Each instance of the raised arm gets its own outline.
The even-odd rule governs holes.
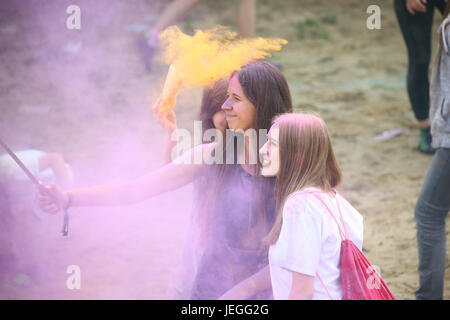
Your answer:
[[[164,103],[161,97],[155,103],[153,107],[155,117],[158,120],[165,130],[165,134],[163,150],[163,163],[167,164],[171,162],[171,153],[177,142],[171,139],[172,134],[177,128],[177,121],[175,112],[173,110],[175,100],[170,104]]]
[[[193,158],[195,153],[202,152],[212,146],[212,144],[198,146],[188,151],[180,158],[154,171],[148,173],[138,178],[125,181],[112,182],[96,186],[64,192],[54,184],[44,188],[47,190],[37,190],[36,195],[36,200],[41,209],[49,213],[56,213],[62,208],[69,206],[108,206],[132,204],[181,187],[194,180],[204,174],[206,168],[206,164],[188,164],[182,163],[185,159]]]

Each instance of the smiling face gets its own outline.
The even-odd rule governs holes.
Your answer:
[[[234,130],[242,129],[244,131],[250,128],[254,127],[256,115],[256,107],[252,104],[244,93],[242,88],[239,82],[238,74],[235,74],[230,80],[227,93],[228,93],[228,97],[222,107],[225,112],[226,121],[227,121],[229,129]]]
[[[270,130],[268,134],[268,139],[266,143],[261,147],[260,152],[260,157],[262,160],[261,175],[268,177],[277,176],[279,171],[280,163],[279,135],[279,128],[277,125],[273,125]]]

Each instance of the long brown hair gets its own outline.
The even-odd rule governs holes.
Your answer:
[[[293,111],[290,91],[286,80],[283,74],[273,65],[265,61],[256,61],[245,66],[239,71],[234,72],[232,76],[237,73],[240,84],[245,94],[249,100],[257,109],[255,125],[255,130],[264,129],[269,129],[273,119],[277,115]]]
[[[272,229],[264,240],[265,244],[274,244],[278,238],[281,228],[283,207],[286,200],[291,194],[307,187],[316,187],[325,192],[329,192],[342,182],[341,171],[335,158],[327,128],[323,120],[311,113],[299,113],[295,114],[281,115],[275,119],[273,127],[279,129],[279,151],[280,155],[279,164],[279,171],[277,175],[276,188],[276,202],[277,214]]]
[[[203,92],[199,117],[202,123],[202,131],[204,132],[209,129],[214,129],[215,127],[213,120],[213,117],[217,112],[222,110],[222,106],[227,98],[227,92],[229,77],[223,78],[217,81],[210,87],[204,87]],[[212,205],[211,200],[212,195],[205,197],[212,190],[210,183],[204,179],[198,181],[196,187],[196,192],[195,196],[197,201],[199,202],[197,208],[200,212],[199,216],[200,220],[195,222],[200,224],[201,235],[205,241],[204,236],[208,233],[204,232],[207,228],[205,216],[208,211],[208,207]],[[223,141],[213,141],[216,143],[223,144]],[[203,141],[203,143],[209,143],[212,141]]]
[[[215,128],[213,121],[213,116],[219,111],[221,111],[221,108],[227,97],[228,78],[224,78],[215,82],[212,87],[208,87],[203,90],[203,93],[199,117],[202,122],[202,126],[203,132],[209,129]]]
[[[284,113],[292,112],[292,101],[290,91],[286,80],[283,74],[274,66],[268,62],[264,61],[256,61],[243,66],[240,70],[233,73],[230,78],[236,74],[244,93],[256,108],[256,112],[254,128],[258,133],[260,129],[269,129],[273,118]],[[206,196],[208,199],[204,206],[203,219],[203,227],[210,226],[211,217],[211,213],[216,211],[214,208],[214,202],[220,194],[226,177],[231,167],[239,164],[227,165],[229,164],[221,164],[213,167],[209,180],[215,183]],[[258,177],[259,179],[254,191],[258,208],[258,223],[261,223],[265,229],[264,234],[266,234],[273,222],[273,216],[266,212],[265,199],[267,195],[273,192],[270,188],[270,179]],[[227,152],[236,152],[223,145],[224,150],[223,154],[225,159]],[[261,165],[258,157],[257,169],[259,173]],[[264,143],[259,141],[258,146]]]

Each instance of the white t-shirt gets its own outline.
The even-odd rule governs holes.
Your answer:
[[[335,199],[316,188],[305,188],[304,190],[294,193],[286,200],[283,210],[283,222],[279,237],[276,243],[269,248],[269,264],[274,298],[283,300],[288,299],[292,284],[292,271],[307,275],[314,276],[314,289],[313,300],[323,300],[330,299],[327,290],[334,300],[342,300],[342,293],[340,273],[340,259],[341,237],[336,222],[320,201],[310,192],[316,192],[327,205],[342,228],[340,215],[335,201],[338,200],[349,239],[353,241],[358,248],[362,250],[363,232],[363,218],[346,200],[337,193]],[[319,274],[326,287],[325,289],[316,274]]]

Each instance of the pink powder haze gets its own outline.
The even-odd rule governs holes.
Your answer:
[[[162,154],[164,131],[154,118],[150,105],[160,92],[168,66],[157,62],[152,73],[146,71],[139,45],[145,28],[153,24],[165,1],[136,0],[130,1],[1,0],[0,5],[0,136],[13,150],[34,149],[61,153],[73,168],[76,188],[111,181],[136,177],[162,165]],[[9,265],[0,271],[0,299],[163,299],[180,254],[191,205],[192,187],[188,186],[132,206],[96,208],[75,208],[70,210],[69,237],[61,237],[62,215],[33,214],[31,202],[35,190],[29,185],[22,185],[20,193],[11,195],[11,210],[7,217],[1,211],[0,225],[8,219],[9,232],[0,238],[0,266]],[[200,89],[180,94],[180,100],[189,111],[179,115],[179,125],[192,122],[197,116],[201,93]],[[70,30],[66,28],[67,7],[74,4],[81,8],[81,30]],[[67,268],[72,265],[80,266],[81,274],[81,289],[68,290],[66,283],[68,278]],[[6,254],[6,247],[14,256]]]

